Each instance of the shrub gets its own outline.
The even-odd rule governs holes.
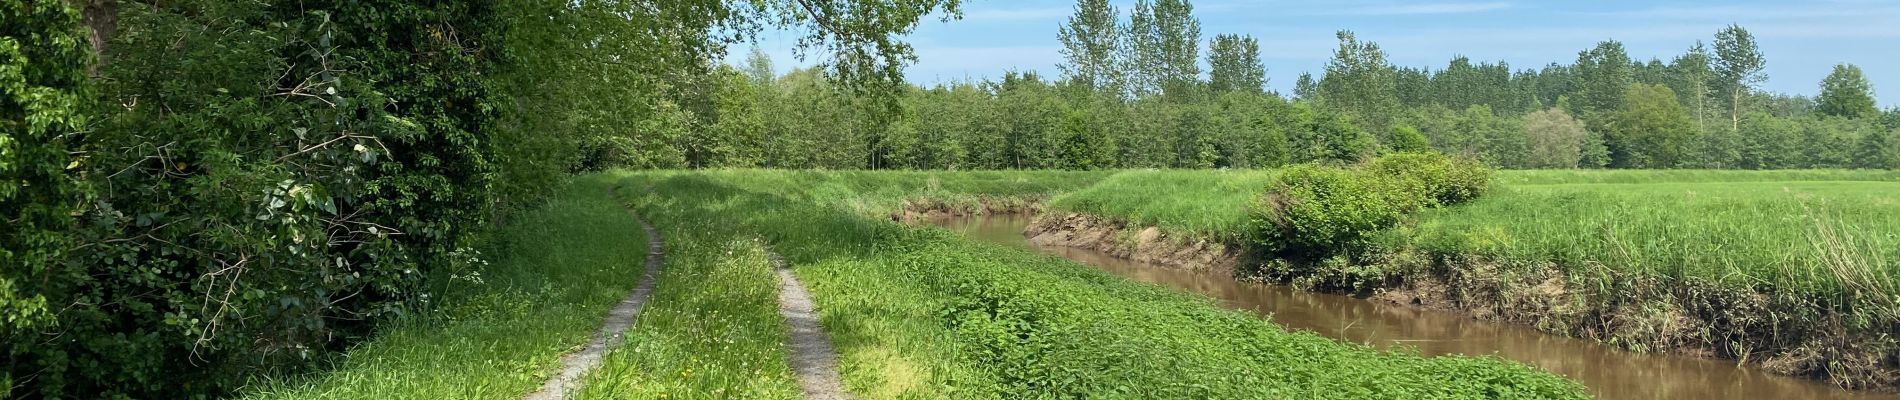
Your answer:
[[[1394,224],[1402,213],[1403,205],[1398,204],[1386,179],[1347,169],[1306,164],[1289,168],[1269,184],[1267,193],[1256,202],[1252,213],[1260,244],[1266,248],[1280,253],[1321,251],[1329,253],[1359,240],[1378,230]]]
[[[1411,198],[1424,200],[1429,204],[1419,204],[1420,207],[1428,207],[1458,204],[1478,197],[1488,188],[1491,178],[1491,170],[1474,160],[1452,157],[1436,153],[1398,153],[1380,157],[1367,163],[1364,168],[1371,174],[1388,177],[1399,189],[1408,191]]]
[[[1384,156],[1353,168],[1332,167],[1307,164],[1290,167],[1269,183],[1266,192],[1250,206],[1250,222],[1256,243],[1262,249],[1284,258],[1312,260],[1350,252],[1361,247],[1372,234],[1396,225],[1405,216],[1421,209],[1461,203],[1481,195],[1489,185],[1490,171],[1475,162],[1456,159],[1441,154],[1400,153]]]

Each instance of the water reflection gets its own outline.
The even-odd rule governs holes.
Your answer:
[[[1031,218],[1023,216],[987,216],[940,219],[931,223],[986,241],[1033,249],[1085,263],[1126,278],[1204,295],[1232,308],[1250,310],[1289,329],[1308,330],[1331,338],[1389,348],[1397,346],[1413,348],[1424,354],[1494,355],[1530,364],[1581,381],[1600,399],[1900,399],[1900,395],[1853,392],[1815,381],[1778,375],[1720,360],[1671,355],[1639,354],[1584,340],[1544,334],[1525,327],[1474,320],[1463,316],[1390,305],[1344,296],[1303,292],[1282,286],[1241,283],[1229,277],[1147,265],[1093,251],[1064,247],[1041,247],[1030,244],[1021,234]]]

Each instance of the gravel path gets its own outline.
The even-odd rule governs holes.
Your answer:
[[[769,254],[779,279],[779,311],[786,319],[790,328],[791,366],[797,377],[806,400],[838,400],[850,398],[843,388],[836,364],[837,356],[829,338],[820,325],[811,296],[796,277],[786,261],[774,251]]]
[[[563,400],[580,388],[582,377],[601,364],[603,356],[622,342],[623,333],[634,325],[636,319],[654,290],[664,258],[663,242],[656,229],[636,215],[635,219],[640,223],[647,237],[649,250],[646,257],[644,275],[630,295],[613,308],[600,329],[586,347],[579,351],[567,354],[562,360],[562,367],[558,374],[545,382],[541,389],[526,396],[527,400]]]

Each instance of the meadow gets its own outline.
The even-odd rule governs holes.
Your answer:
[[[563,189],[558,201],[503,232],[531,237],[503,244],[480,284],[470,284],[444,305],[443,317],[399,325],[355,350],[328,372],[258,383],[246,391],[249,398],[512,398],[528,391],[549,374],[561,352],[584,342],[594,323],[632,282],[643,238],[622,204],[652,221],[665,239],[668,260],[651,306],[601,368],[588,375],[580,398],[797,398],[787,367],[782,322],[773,312],[767,247],[784,254],[820,304],[821,322],[837,346],[844,385],[856,397],[872,399],[925,398],[1586,398],[1580,384],[1510,361],[1489,357],[1425,357],[1402,350],[1387,351],[1280,328],[1267,320],[1196,297],[1130,281],[1067,260],[972,240],[941,230],[898,224],[884,217],[912,199],[1043,199],[1095,183],[1104,173],[844,173],[747,171],[622,173],[588,176]],[[614,186],[623,196],[616,201],[605,195]]]
[[[888,216],[917,206],[977,209],[988,202],[1038,203],[1056,211],[1086,213],[1188,235],[1237,242],[1246,237],[1247,206],[1277,171],[901,172],[718,170],[619,172],[582,176],[563,186],[554,201],[499,230],[485,250],[490,263],[458,274],[436,312],[393,324],[319,373],[257,381],[244,391],[247,398],[514,398],[533,389],[552,372],[561,354],[583,343],[606,311],[635,281],[645,240],[632,215],[645,216],[663,236],[668,259],[652,304],[601,368],[588,375],[579,398],[796,398],[767,250],[783,253],[818,302],[821,321],[837,348],[844,387],[859,398],[1585,398],[1584,389],[1575,382],[1496,357],[1425,356],[1286,331],[1268,319],[1224,308],[1204,298],[1132,282],[1070,261],[889,221]],[[1899,176],[1885,171],[1501,171],[1487,195],[1459,206],[1424,210],[1372,240],[1380,252],[1421,254],[1435,260],[1492,259],[1525,274],[1554,265],[1580,284],[1607,270],[1624,282],[1635,276],[1654,282],[1709,282],[1750,292],[1799,294],[1824,306],[1813,310],[1770,310],[1792,320],[1827,312],[1859,318],[1868,327],[1884,326],[1875,308],[1900,302],[1894,293]]]

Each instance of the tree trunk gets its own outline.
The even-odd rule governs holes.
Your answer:
[[[88,38],[91,45],[95,61],[88,67],[88,74],[94,76],[98,75],[99,68],[107,62],[105,50],[108,44],[116,32],[117,24],[117,0],[74,0],[76,6],[80,6],[84,25],[88,28]]]

